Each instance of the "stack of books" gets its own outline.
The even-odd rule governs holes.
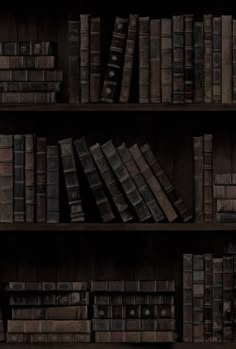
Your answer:
[[[216,202],[216,222],[229,222],[233,223],[236,222],[236,173],[224,173],[215,175],[214,187],[213,189],[214,193],[214,198]]]

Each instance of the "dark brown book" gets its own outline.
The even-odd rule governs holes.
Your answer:
[[[233,310],[234,289],[234,285],[233,260],[233,256],[224,256],[223,259],[223,341],[226,342],[232,342],[233,340],[233,315],[234,309]]]
[[[72,139],[70,138],[59,141],[60,147],[62,164],[64,176],[65,184],[66,185],[68,202],[70,210],[70,216],[71,222],[82,222],[85,220],[84,213],[81,200],[80,192],[80,188],[75,160]]]
[[[203,103],[204,101],[204,29],[203,22],[194,22],[194,102],[197,103]]]
[[[192,317],[193,311],[193,262],[193,258],[192,254],[184,254],[183,257],[183,342],[192,342],[193,340],[193,315]]]
[[[25,142],[24,135],[14,135],[14,178],[13,197],[14,201],[13,208],[14,222],[21,223],[25,221],[25,175],[24,171],[25,165],[25,153],[24,155]]]
[[[141,147],[141,150],[145,158],[152,170],[154,174],[157,178],[165,191],[170,201],[173,205],[179,215],[184,222],[188,222],[192,217],[192,216],[186,207],[181,196],[178,193],[176,189],[171,183],[165,171],[164,171],[156,157],[154,155],[149,145],[147,144],[146,144]]]
[[[107,65],[106,67],[101,97],[101,102],[108,102],[113,103],[116,97],[118,85],[121,75],[124,57],[126,36],[127,36],[128,19],[116,17],[112,36],[111,43]]]
[[[213,291],[212,287],[213,283],[213,258],[212,254],[205,254],[204,257],[204,277],[205,281],[204,286],[204,341],[207,342],[212,342],[212,338],[213,318]]]
[[[55,69],[55,57],[53,56],[0,56],[0,69]]]
[[[236,213],[226,212],[222,213],[216,213],[216,222],[219,223],[235,223],[236,221]]]
[[[126,196],[133,208],[136,214],[139,221],[143,222],[149,219],[151,215],[145,203],[133,181],[121,159],[116,149],[111,140],[102,145],[101,147],[117,179],[120,183],[124,191]]]
[[[24,41],[14,42],[11,41],[7,42],[0,42],[0,55],[7,55],[11,56],[12,55],[20,55],[24,56],[35,55],[54,55],[55,53],[56,46],[55,42],[43,42],[45,41],[40,42]]]
[[[14,282],[9,282],[5,284],[5,286],[4,290],[8,292],[23,292],[28,291],[26,292],[39,291],[45,292],[58,291],[85,291],[89,290],[89,286],[88,282],[84,281],[70,282],[28,282],[12,281]]]
[[[203,223],[203,136],[196,136],[198,137],[193,137],[193,161],[194,169],[193,167],[194,175],[193,179],[194,183],[194,222],[197,223]]]
[[[185,63],[184,56],[184,16],[182,15],[174,16],[173,17],[173,29],[172,33],[173,41],[173,103],[184,103],[185,98],[185,94],[184,83],[185,82],[184,75],[184,61]]]
[[[110,202],[107,196],[99,173],[97,169],[94,161],[89,151],[85,138],[74,140],[74,144],[83,169],[88,181],[88,183],[93,194],[102,220],[104,222],[108,222],[114,220],[115,216],[111,207]]]
[[[193,29],[194,31],[193,24],[193,15],[189,14],[184,16],[184,97],[185,95],[184,102],[187,103],[192,103],[193,101],[193,92],[194,88],[193,83],[194,82],[193,77]]]
[[[120,96],[119,101],[121,103],[127,103],[129,102],[131,87],[131,82],[133,70],[135,48],[137,40],[138,15],[132,14],[129,17],[128,31],[125,50],[123,69],[121,84]]]
[[[97,103],[100,101],[101,85],[101,22],[100,17],[91,17],[90,22],[90,102],[93,103]]]
[[[57,145],[48,145],[47,148],[47,184],[47,223],[59,223],[60,218],[59,199],[59,150]]]
[[[59,82],[35,82],[28,81],[24,82],[0,82],[0,92],[59,92],[60,90],[61,83]]]
[[[90,19],[89,15],[85,14],[81,14],[80,17],[80,85],[81,99],[81,103],[89,103],[90,98],[89,95],[90,88],[89,83],[90,72],[89,69],[89,50],[90,44],[89,40],[90,24]]]
[[[4,92],[0,93],[0,103],[5,104],[52,104],[56,102],[56,96],[55,92]]]
[[[234,174],[228,173],[222,173],[218,174],[215,174],[214,180],[214,184],[219,185],[227,185],[234,184],[233,181]]]
[[[8,327],[8,333],[66,333],[91,333],[91,324],[90,320],[32,320],[8,320],[7,329]]]
[[[224,15],[221,17],[222,23],[222,103],[232,103],[232,48],[233,50],[232,41],[232,15]]]
[[[69,103],[80,103],[80,21],[68,21],[68,97]]]
[[[204,213],[203,211],[204,219],[204,223],[212,223],[213,221],[213,135],[209,134],[204,134],[203,137],[203,203]]]
[[[0,223],[13,223],[13,139],[12,135],[5,135],[1,134],[0,137]]]
[[[139,17],[139,103],[149,103],[150,99],[150,18],[148,17]]]
[[[213,342],[222,342],[223,340],[223,262],[222,258],[213,258]]]
[[[236,200],[234,199],[217,199],[216,204],[216,211],[219,213],[223,212],[228,213],[236,213]]]
[[[204,102],[207,103],[212,103],[213,99],[213,59],[212,42],[213,36],[212,19],[212,15],[210,14],[206,14],[208,15],[204,15]]]
[[[91,342],[91,334],[81,333],[77,334],[73,333],[74,334],[68,333],[59,333],[47,334],[43,333],[37,334],[19,334],[7,333],[6,339],[7,343],[11,343],[18,344],[22,343],[33,344],[41,344],[39,343],[46,344],[51,344],[56,343],[54,344],[63,343],[69,344],[80,343],[87,343]]]
[[[222,67],[221,62],[222,64],[221,55],[221,45],[222,41],[221,36],[221,17],[213,17],[213,102],[216,103],[221,103],[221,85],[222,71]]]
[[[129,149],[139,169],[143,175],[152,191],[160,206],[162,210],[169,222],[173,222],[176,218],[177,220],[177,215],[173,207],[164,191],[161,186],[158,179],[154,176],[153,172],[152,172],[149,164],[144,157],[144,156],[137,144],[136,144],[129,148]]]
[[[193,342],[204,342],[204,287],[205,278],[204,273],[204,255],[193,255],[193,276],[192,280],[193,284]]]
[[[159,19],[151,19],[150,22],[150,102],[153,103],[160,103],[161,101],[161,20]]]
[[[69,306],[63,307],[43,307],[21,308],[12,308],[12,320],[84,320],[88,319],[88,306]]]
[[[232,83],[233,87],[232,96],[232,102],[235,103],[236,103],[236,21],[234,18],[233,20],[233,27],[232,32],[233,30],[232,37],[232,51],[233,49],[232,56]]]
[[[59,292],[55,293],[51,292],[47,293],[32,295],[31,296],[20,293],[14,294],[10,294],[9,298],[10,302],[10,306],[14,307],[18,307],[47,306],[61,306],[84,305],[89,305],[89,292]]]
[[[62,82],[63,80],[63,74],[62,70],[27,70],[21,69],[23,70],[0,70],[0,81],[3,82],[28,82],[28,84],[34,82]]]
[[[161,19],[161,89],[162,103],[172,103],[172,21],[173,20],[164,18],[165,19]]]
[[[34,136],[31,134],[26,134],[25,137],[25,221],[28,223],[33,223],[35,220],[35,143]]]
[[[37,137],[36,142],[36,222],[39,223],[45,223],[46,221],[46,146],[47,148],[46,142],[46,138],[44,137]]]

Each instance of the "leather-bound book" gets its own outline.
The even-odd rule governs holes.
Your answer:
[[[233,49],[232,42],[232,15],[224,15],[221,17],[222,23],[222,103],[232,103],[232,53]]]
[[[41,333],[37,334],[37,333],[32,334],[7,333],[6,338],[6,342],[9,343],[16,344],[25,343],[29,344],[29,343],[33,345],[44,344],[50,345],[54,343],[56,345],[61,344],[65,344],[86,343],[90,343],[91,341],[91,334],[85,333]]]
[[[151,19],[150,22],[150,102],[153,103],[160,103],[161,101],[161,20],[159,19]]]
[[[221,103],[221,84],[222,72],[221,47],[222,40],[221,37],[221,17],[213,17],[213,102],[216,103]]]
[[[0,56],[0,69],[55,69],[55,56]]]
[[[213,135],[209,134],[204,134],[203,139],[203,200],[204,198],[203,205],[204,211],[203,213],[204,223],[212,223],[213,221]]]
[[[171,19],[163,18],[165,19],[161,19],[161,89],[162,103],[172,103],[173,99],[172,98],[172,21]]]
[[[60,212],[59,207],[59,150],[57,145],[48,145],[47,148],[47,223],[59,223]]]
[[[223,340],[223,262],[222,258],[213,258],[213,330],[212,341],[215,342],[222,342]]]
[[[80,21],[69,21],[68,24],[68,97],[69,103],[80,103]]]
[[[61,87],[61,86],[60,82],[31,82],[27,81],[25,82],[0,82],[0,92],[51,92],[59,92]]]
[[[150,18],[148,17],[139,17],[139,103],[149,103],[150,101]]]
[[[193,101],[193,87],[194,89],[193,82],[193,15],[189,14],[184,16],[184,77],[184,86],[185,84],[184,93],[185,97],[184,99],[185,103],[192,103]]]
[[[14,209],[13,213],[14,217],[14,222],[21,223],[25,221],[25,169],[25,153],[24,155],[25,142],[24,135],[14,135],[14,186],[13,190],[14,204]]]
[[[203,223],[203,136],[196,136],[198,137],[193,137],[193,158],[194,172],[193,176],[194,192],[194,222],[197,223]]]
[[[34,136],[31,134],[26,134],[25,137],[25,221],[28,223],[33,223],[35,220],[35,143]]]
[[[100,17],[91,17],[90,22],[90,102],[93,103],[97,103],[100,101],[101,87],[101,22]]]
[[[204,257],[204,276],[205,280],[204,287],[204,341],[207,342],[212,342],[212,338],[213,318],[213,291],[212,287],[213,283],[213,258],[212,254],[205,254]]]
[[[91,320],[8,320],[7,329],[8,327],[8,333],[91,333]]]
[[[204,269],[204,255],[193,255],[193,342],[204,342],[204,284],[205,280]]]
[[[46,146],[47,148],[46,142],[46,138],[44,137],[37,137],[36,140],[36,222],[39,223],[45,223],[46,221]]]
[[[0,92],[0,103],[5,104],[52,104],[56,102],[56,96],[55,92]]]
[[[172,32],[173,38],[173,103],[183,103],[185,98],[184,93],[184,16],[180,15],[177,16],[173,16],[173,34]]]
[[[89,93],[90,89],[89,82],[90,73],[89,68],[89,45],[90,47],[89,39],[90,23],[90,19],[89,15],[85,14],[81,14],[80,17],[80,85],[81,99],[81,103],[89,103],[90,98],[89,97]]]
[[[204,29],[203,22],[195,22],[194,25],[194,102],[197,103],[203,103],[204,101]]]
[[[63,80],[63,74],[62,70],[29,70],[24,69],[20,70],[0,70],[0,81],[3,82],[26,82],[30,83],[35,82],[62,82]]]
[[[213,99],[213,57],[212,42],[213,40],[212,15],[210,14],[206,15],[204,15],[204,102],[207,103],[212,103]]]
[[[224,256],[223,259],[223,341],[226,342],[232,342],[233,340],[233,326],[234,328],[233,320],[234,306],[233,308],[234,290],[234,285],[233,260],[233,256]]]

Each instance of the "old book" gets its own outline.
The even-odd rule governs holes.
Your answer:
[[[229,173],[221,173],[219,174],[215,174],[215,178],[214,183],[217,185],[228,185],[233,184],[233,174]]]
[[[115,316],[113,316],[112,308],[114,308],[110,305],[93,305],[93,318],[97,319],[101,319],[106,318],[104,319],[115,318],[122,318],[123,311],[123,307],[121,306],[113,306],[117,309],[117,313],[115,309]],[[120,316],[117,316],[117,314],[118,313]]]
[[[12,135],[5,135],[1,134],[0,137],[0,223],[13,223],[13,139]]]
[[[102,102],[108,102],[113,103],[116,97],[118,85],[121,75],[121,70],[123,65],[125,46],[126,37],[127,35],[128,19],[116,17],[112,36],[110,49],[109,56],[107,64],[105,71],[104,81],[102,90],[101,99]]]
[[[221,103],[221,89],[222,67],[221,62],[222,64],[221,55],[221,41],[222,43],[221,34],[221,17],[213,17],[213,102],[216,103]]]
[[[195,223],[203,223],[203,136],[196,136],[198,137],[193,137],[193,155],[194,175],[194,219]]]
[[[150,22],[150,102],[153,103],[160,103],[161,101],[161,20],[159,19],[151,19]]]
[[[64,176],[65,183],[67,191],[68,202],[70,210],[70,216],[71,222],[82,222],[85,220],[84,213],[81,200],[80,191],[80,187],[77,172],[74,155],[73,143],[71,138],[59,141],[60,147],[62,164]]]
[[[111,140],[102,145],[101,147],[117,179],[120,183],[124,191],[126,196],[133,208],[137,216],[139,221],[142,222],[148,220],[151,216],[151,215],[143,199],[137,189],[128,171],[124,165],[116,149]]]
[[[47,165],[46,163],[47,171],[47,223],[59,223],[60,214],[59,203],[59,150],[57,145],[48,145],[47,148]]]
[[[80,103],[80,21],[68,21],[68,97],[69,103]]]
[[[224,15],[221,17],[222,21],[222,103],[232,103],[232,15]]]
[[[139,169],[143,175],[159,204],[161,208],[169,222],[173,222],[177,217],[177,215],[175,211],[166,194],[162,188],[160,183],[158,179],[156,178],[151,170],[149,163],[146,160],[140,149],[137,144],[136,144],[129,148],[129,149]]]
[[[212,342],[222,342],[223,340],[223,262],[222,258],[213,258],[213,338]]]
[[[222,212],[229,213],[236,213],[236,200],[234,199],[217,199],[216,204],[216,211],[220,213]]]
[[[194,102],[197,103],[203,103],[204,99],[204,29],[203,22],[199,22],[197,21],[195,22],[194,23]]]
[[[107,293],[109,290],[109,281],[107,280],[91,280],[90,285],[91,292],[102,292]]]
[[[164,18],[162,19],[161,20],[161,89],[162,103],[172,103],[172,20],[170,19]]]
[[[58,92],[60,91],[61,83],[59,82],[36,82],[27,81],[23,82],[0,82],[0,92]]]
[[[157,201],[152,192],[145,179],[138,168],[134,160],[125,143],[122,143],[117,149],[123,162],[125,165],[129,173],[137,187],[145,202],[150,211],[155,222],[158,222],[164,219],[164,216]]]
[[[208,15],[204,15],[204,102],[207,103],[212,103],[213,98],[213,61],[212,40],[213,37],[212,32],[212,15],[210,14],[206,14]]]
[[[46,221],[46,146],[47,148],[46,142],[46,138],[44,137],[37,137],[36,140],[36,222],[39,223],[45,223]]]
[[[180,216],[183,221],[185,222],[189,221],[192,217],[186,206],[183,201],[183,199],[178,193],[176,189],[171,183],[165,171],[164,171],[156,157],[154,155],[149,145],[147,144],[146,144],[141,147],[141,150],[145,158],[152,170],[154,174],[157,178],[165,191],[170,201],[173,205],[177,212]]]
[[[4,42],[0,42],[0,55],[20,55],[24,56],[35,55],[53,55],[55,54],[56,44],[55,42],[43,42],[45,41],[39,42],[27,41],[11,42],[13,41],[7,42],[8,41]]]
[[[8,327],[8,333],[91,333],[91,324],[90,320],[32,320],[8,320],[7,329]]]
[[[139,73],[139,103],[149,103],[150,99],[150,18],[148,17],[139,17]]]
[[[10,294],[10,306],[14,307],[45,306],[56,306],[56,305],[60,306],[83,305],[89,305],[89,292],[60,292],[55,293],[51,292],[46,294],[27,295],[19,293],[15,294]]]
[[[34,135],[30,134],[25,134],[25,148],[24,152],[25,160],[25,168],[24,166],[25,175],[24,173],[25,179],[25,221],[28,223],[33,223],[35,220],[35,142]]]
[[[90,20],[90,102],[93,103],[97,103],[100,101],[101,85],[101,22],[100,17],[91,17]]]
[[[186,103],[192,103],[193,101],[193,47],[193,15],[189,14],[184,16],[184,98],[185,96],[184,101]]]
[[[56,102],[56,96],[55,92],[0,92],[0,103],[5,104],[52,104]]]
[[[213,135],[209,134],[204,134],[203,137],[203,205],[204,211],[203,213],[204,223],[212,223],[213,221]]]
[[[184,75],[184,38],[184,15],[174,15],[173,18],[173,29],[172,33],[173,39],[173,103],[183,103],[185,99],[185,95],[184,82],[185,82]]]
[[[17,344],[21,343],[34,344],[38,344],[42,343],[43,344],[48,343],[46,344],[51,344],[56,343],[54,344],[63,343],[69,344],[80,343],[87,343],[91,342],[91,334],[89,333],[78,333],[80,334],[72,333],[59,333],[47,334],[43,333],[37,334],[19,334],[7,333],[6,339],[7,343],[12,343]]]
[[[108,222],[114,220],[115,216],[112,209],[110,202],[104,190],[104,187],[94,161],[89,151],[85,138],[74,140],[74,144],[83,169],[88,181],[88,183],[92,192],[98,208],[101,218],[104,222]]]
[[[184,254],[183,257],[183,342],[192,342],[193,340],[193,258],[192,254]]]
[[[216,213],[216,222],[219,223],[235,223],[236,221],[236,213],[232,212],[234,213],[229,212],[226,212],[222,213]]]
[[[205,254],[204,257],[204,280],[205,278],[204,287],[204,341],[207,342],[212,342],[212,337],[213,317],[213,307],[212,309],[213,295],[212,287],[213,283],[213,258],[212,254]]]
[[[33,82],[62,82],[63,80],[63,74],[62,70],[27,70],[23,69],[21,70],[0,70],[0,81],[3,82],[28,82],[28,84],[32,83]]]
[[[29,292],[36,291],[48,292],[55,291],[85,291],[89,290],[89,284],[87,281],[67,282],[26,282],[12,281],[5,284],[4,290],[8,292],[20,292],[31,291]]]
[[[224,256],[223,259],[223,341],[226,342],[232,342],[233,340],[233,315],[234,309],[233,310],[234,289],[234,274],[233,270],[234,270],[233,256]]]
[[[89,103],[90,98],[89,95],[90,88],[89,83],[90,72],[89,69],[89,50],[90,44],[89,40],[90,24],[90,18],[88,14],[81,14],[80,17],[80,85],[81,99],[81,103]]]
[[[204,283],[205,279],[204,270],[204,255],[193,255],[193,276],[192,280],[193,284],[193,342],[204,342]]]
[[[233,30],[232,37],[232,73],[232,90],[233,88],[232,95],[232,102],[235,103],[236,103],[236,21],[234,18],[233,20],[233,27],[232,32]]]
[[[88,319],[88,306],[84,305],[85,306],[81,306],[49,307],[43,307],[21,308],[12,308],[12,320],[84,320]]]
[[[55,69],[55,57],[53,56],[0,56],[0,69]]]
[[[131,82],[133,70],[134,59],[134,55],[137,38],[137,37],[138,15],[134,14],[130,14],[129,17],[128,31],[125,50],[123,69],[122,75],[121,86],[119,101],[121,103],[127,103],[129,102],[131,86]]]
[[[14,135],[14,176],[13,199],[14,199],[13,208],[14,222],[21,223],[25,221],[25,175],[24,171],[25,163],[24,152],[25,142],[24,135]]]

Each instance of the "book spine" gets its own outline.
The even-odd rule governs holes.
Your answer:
[[[184,102],[187,103],[192,103],[193,101],[193,47],[193,15],[185,15],[184,18],[184,60],[183,58],[184,64]]]
[[[193,342],[204,342],[204,278],[205,280],[204,273],[204,255],[193,255]]]
[[[71,282],[22,282],[16,281],[18,282],[8,282],[6,285],[5,290],[12,293],[15,292],[23,292],[28,291],[26,292],[39,291],[45,291],[49,292],[54,291],[85,291],[89,289],[88,284],[89,283],[85,281]]]
[[[150,99],[150,65],[149,67],[150,61],[150,18],[148,17],[140,17],[139,20],[139,103],[149,103]]]
[[[39,223],[45,223],[46,221],[46,138],[44,137],[38,137],[36,140],[36,222]]]
[[[0,45],[0,55],[7,56],[18,56],[16,55],[23,56],[27,56],[54,55],[55,53],[55,43],[53,42],[40,42],[24,41],[20,41],[18,42],[1,42]]]
[[[232,103],[232,16],[230,15],[224,15],[221,17],[222,23],[222,103]]]
[[[235,223],[236,221],[236,213],[226,212],[228,213],[216,213],[216,222],[219,223]]]
[[[222,70],[221,61],[221,17],[214,17],[213,20],[213,102],[216,103],[221,103],[221,81],[222,73],[221,68]]]
[[[213,258],[213,342],[222,342],[223,338],[223,263],[222,258]]]
[[[58,146],[54,145],[49,145],[51,146],[47,146],[47,223],[59,223],[60,210],[59,209],[59,153]]]
[[[193,296],[192,298],[193,292],[193,262],[192,260],[193,258],[192,254],[184,254],[183,257],[183,342],[192,342],[193,340]]]
[[[0,69],[55,69],[55,57],[53,56],[0,56]]]
[[[127,103],[129,102],[131,86],[131,82],[134,62],[135,44],[136,46],[137,36],[138,15],[133,14],[129,16],[129,20],[128,31],[125,50],[124,61],[122,77],[121,84],[121,88],[119,102],[122,103]]]
[[[69,103],[80,103],[80,21],[69,21],[68,24],[68,80],[68,93]]]
[[[210,254],[205,254],[204,259],[204,271],[205,275],[204,292],[204,341],[207,342],[212,342],[212,338],[213,318],[213,303],[212,305],[213,299],[213,293],[212,289],[213,281],[213,256]]]
[[[97,103],[100,101],[101,85],[101,24],[100,17],[91,17],[90,22],[90,102],[93,103]]]
[[[204,99],[204,27],[202,22],[195,22],[194,25],[194,102],[197,103],[203,103]]]
[[[12,320],[84,320],[88,319],[88,306],[69,306],[65,307],[49,307],[17,308],[12,308]]]
[[[234,199],[217,199],[216,202],[216,211],[219,213],[223,212],[227,213],[236,213],[236,200]]]
[[[56,306],[54,305],[60,306],[83,305],[89,305],[89,292],[71,292],[55,293],[51,292],[47,294],[34,295],[30,296],[22,294],[10,294],[9,299],[10,297],[10,306],[14,307],[45,306]]]
[[[56,343],[54,344],[63,343],[68,344],[83,343],[87,343],[91,342],[91,334],[87,334],[81,333],[77,334],[63,333],[59,333],[47,334],[43,333],[37,334],[17,334],[7,333],[6,339],[7,343],[18,344],[22,343],[33,344],[43,344],[48,343],[46,344],[51,344]]]
[[[184,93],[184,16],[173,16],[173,53],[173,103],[183,103],[185,98]]]
[[[213,83],[212,85],[213,79],[213,68],[212,64],[213,62],[212,41],[212,15],[204,15],[204,102],[207,103],[212,103],[213,87]]]
[[[204,222],[207,223],[212,223],[213,221],[213,136],[210,134],[205,134],[203,137],[203,182],[204,212]]]
[[[121,71],[123,63],[125,46],[126,38],[127,34],[128,20],[116,16],[115,23],[112,38],[108,61],[107,66],[105,72],[105,76],[102,90],[101,101],[104,102],[108,102],[113,103],[116,97],[118,85],[120,78]]]
[[[25,143],[24,135],[14,135],[14,186],[13,190],[14,196],[13,195],[14,203],[13,215],[14,217],[14,222],[19,223],[21,223],[25,221],[25,191],[24,193],[25,185],[25,175],[24,171],[25,165],[24,160],[24,145],[25,147],[24,141]]]
[[[194,174],[194,219],[195,223],[203,223],[203,139],[202,135],[197,137],[193,137],[193,152]]]
[[[8,320],[7,329],[8,327],[8,333],[91,333],[91,324],[90,320]]]
[[[232,102],[235,103],[236,103],[236,21],[234,18],[233,20],[233,26],[232,43],[232,47],[233,51],[232,58],[232,82],[233,86],[232,97]]]
[[[3,81],[1,82],[0,83],[0,92],[59,92],[60,90],[60,83],[58,82],[33,82],[29,81],[23,82],[7,82]]]
[[[161,101],[161,23],[160,19],[151,19],[150,22],[150,102],[153,103],[160,103]]]
[[[35,220],[35,153],[34,136],[26,133],[25,138],[25,221],[28,223],[33,223]]]
[[[55,92],[0,92],[0,103],[5,104],[52,104],[56,102],[56,96]]]
[[[89,95],[90,86],[89,85],[89,78],[90,74],[89,69],[89,49],[90,45],[89,41],[90,23],[90,19],[88,14],[82,15],[81,13],[80,18],[80,85],[81,99],[81,103],[89,103],[90,98]]]
[[[226,342],[232,342],[233,340],[233,305],[234,291],[233,268],[233,256],[224,256],[223,259],[223,341]]]
[[[161,89],[162,103],[172,103],[172,23],[171,19],[161,19]]]

